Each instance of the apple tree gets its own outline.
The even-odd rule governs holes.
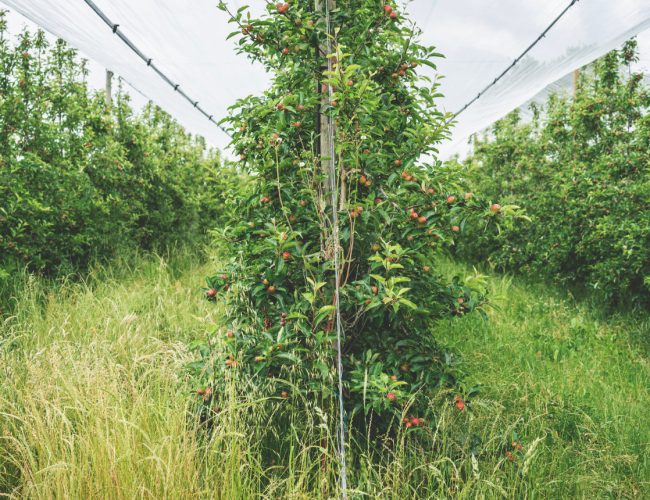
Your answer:
[[[237,202],[236,216],[222,232],[223,266],[208,280],[207,297],[224,305],[220,334],[228,350],[211,366],[202,368],[216,386],[226,370],[240,370],[251,383],[264,383],[270,395],[298,400],[296,392],[323,405],[332,399],[335,388],[336,305],[334,257],[338,254],[345,395],[347,408],[358,416],[371,414],[386,422],[399,420],[405,414],[418,415],[424,395],[451,381],[434,338],[435,319],[478,311],[485,302],[484,292],[457,279],[447,280],[436,271],[436,258],[460,236],[469,218],[488,222],[504,215],[466,190],[458,177],[435,158],[437,144],[447,136],[449,117],[437,109],[438,83],[420,71],[425,66],[435,75],[436,50],[418,43],[419,31],[393,3],[376,0],[348,0],[329,5],[313,0],[294,0],[287,3],[267,4],[267,15],[253,19],[245,7],[235,11],[220,3],[237,30],[230,35],[238,38],[238,50],[265,66],[273,76],[270,88],[260,96],[251,96],[234,103],[227,121],[246,181]]]

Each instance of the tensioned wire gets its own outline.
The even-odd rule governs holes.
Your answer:
[[[191,98],[180,88],[180,84],[174,82],[154,64],[153,60],[145,55],[119,28],[119,24],[114,23],[92,0],[83,0],[113,32],[126,45],[156,73],[164,81],[173,88],[174,91],[178,93],[211,122],[215,124],[223,132],[230,137],[230,133],[217,122],[214,120],[213,115],[209,114],[199,105],[199,101]]]
[[[488,90],[494,86],[513,68],[518,64],[520,60],[534,48],[547,34],[555,25],[579,0],[571,0],[569,4],[562,10],[536,39],[504,70],[490,83],[472,99],[450,117],[447,123],[451,122],[468,108],[475,102],[479,100]]]

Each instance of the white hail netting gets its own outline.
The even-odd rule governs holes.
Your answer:
[[[262,68],[235,54],[233,41],[224,40],[234,28],[226,22],[226,15],[216,8],[216,0],[95,0],[96,4],[134,44],[206,111],[218,120],[226,116],[226,108],[238,98],[263,91],[269,78]],[[456,112],[505,69],[549,24],[569,4],[571,0],[412,0],[405,8],[423,32],[423,42],[436,46],[447,58],[437,60],[444,96],[438,104],[442,110]],[[464,150],[467,136],[483,129],[573,70],[590,62],[650,25],[650,0],[579,0],[525,58],[505,77],[458,118],[452,139],[441,146],[442,157]],[[183,99],[116,37],[83,0],[0,0],[49,32],[64,39],[100,65],[112,70],[175,117],[190,131],[204,136],[210,144],[223,148],[228,144],[228,137]],[[233,9],[250,2],[254,14],[259,14],[265,6],[264,0],[227,0]]]

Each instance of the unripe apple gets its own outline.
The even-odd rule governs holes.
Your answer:
[[[465,200],[469,200],[473,198],[473,193],[469,192],[464,194],[464,198]]]
[[[501,209],[501,207],[500,205],[495,203],[496,204],[492,204],[490,208],[490,211],[494,213],[498,213]]]
[[[455,202],[456,198],[455,196],[451,195],[449,195],[446,200],[448,204]]]
[[[427,222],[427,218],[424,216],[420,216],[418,219],[419,224],[425,224]]]
[[[460,231],[460,227],[456,225],[453,225],[455,226],[451,226],[453,227],[451,228],[453,232],[458,232]]]
[[[210,298],[214,298],[217,294],[217,290],[213,288],[210,288],[206,293],[206,295]]]

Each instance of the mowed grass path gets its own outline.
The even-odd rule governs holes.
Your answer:
[[[17,300],[15,314],[0,325],[0,495],[21,498],[245,498],[266,496],[304,498],[317,497],[305,482],[275,484],[255,466],[254,447],[233,429],[220,429],[217,434],[237,438],[219,442],[202,440],[189,415],[191,392],[182,367],[193,358],[185,345],[210,330],[218,310],[201,299],[200,286],[212,267],[187,256],[168,262],[154,258],[144,259],[132,268],[118,267],[99,271],[84,284],[70,284],[51,292],[34,279]],[[647,317],[600,319],[586,308],[561,298],[546,286],[529,287],[499,276],[489,280],[492,297],[500,309],[490,311],[488,323],[475,316],[440,323],[435,329],[441,344],[455,352],[461,392],[477,385],[480,389],[462,413],[448,403],[452,393],[440,397],[436,446],[414,453],[393,454],[372,470],[371,464],[350,472],[356,497],[448,496],[498,498],[637,498],[650,497],[650,368],[648,364],[649,321]],[[510,458],[505,454],[514,439],[524,447]],[[466,272],[463,267],[446,265],[447,272]],[[419,484],[413,483],[411,469],[418,469]],[[432,479],[421,483],[423,469]]]

